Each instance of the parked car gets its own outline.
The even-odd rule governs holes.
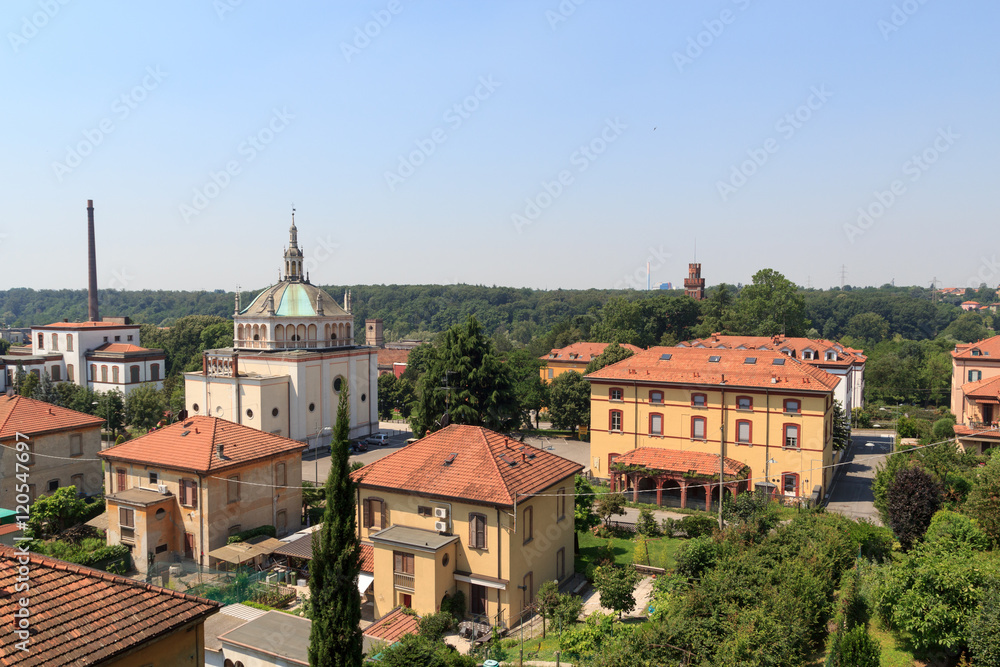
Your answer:
[[[356,441],[349,443],[349,452],[355,453],[364,452],[368,451],[368,447],[366,441]]]
[[[383,433],[376,433],[369,436],[364,442],[371,445],[384,445],[388,444],[388,435]]]

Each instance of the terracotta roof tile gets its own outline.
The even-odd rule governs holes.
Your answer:
[[[151,352],[162,352],[162,350],[146,348],[131,344],[125,343],[105,343],[89,351],[88,355],[99,352],[120,353]]]
[[[619,457],[615,460],[615,464],[634,465],[641,465],[651,469],[678,472],[693,472],[699,475],[708,476],[718,476],[720,467],[719,460],[719,455],[701,452],[664,449],[653,447],[641,447]],[[731,458],[725,456],[724,463],[724,471],[726,475],[738,476],[748,465]]]
[[[360,551],[361,569],[363,572],[374,573],[374,545],[367,542],[360,542]]]
[[[409,634],[416,634],[418,630],[418,622],[420,617],[407,611],[403,606],[395,608],[363,631],[364,635],[371,638],[381,640],[391,644],[397,641],[403,636]]]
[[[396,363],[407,363],[408,358],[410,351],[409,349],[390,349],[382,348],[377,351],[378,366],[390,366]]]
[[[779,387],[784,390],[827,391],[836,387],[841,378],[799,360],[791,358],[779,352],[760,350],[739,350],[673,347],[654,347],[586,376],[588,380],[612,380],[662,382],[702,385],[720,385],[725,380],[725,386],[740,387]],[[783,360],[782,365],[773,365],[773,359]],[[748,358],[756,358],[756,363],[746,363]],[[669,354],[669,359],[661,358]]]
[[[363,486],[404,491],[432,496],[458,498],[468,501],[504,506],[513,506],[515,492],[521,496],[539,492],[557,482],[580,471],[581,465],[546,451],[529,446],[485,428],[465,425],[450,425],[356,471],[351,476]]]
[[[991,361],[995,359],[1000,359],[1000,334],[974,343],[957,344],[951,355],[956,358],[972,358],[984,361]],[[979,353],[974,355],[972,351],[976,351]]]
[[[828,366],[848,366],[858,362],[863,362],[867,359],[862,350],[854,349],[826,339],[812,339],[803,337],[765,336],[737,336],[714,334],[708,338],[696,339],[678,344],[678,347],[695,347],[731,349],[762,350],[779,351],[787,349],[796,354],[796,358],[811,365]],[[801,353],[807,349],[811,349],[817,352],[817,359],[803,359]],[[836,352],[838,359],[829,361],[825,358],[827,350]]]
[[[50,329],[54,328],[61,329],[109,328],[139,328],[139,324],[121,324],[112,322],[96,321],[88,321],[84,322],[57,322],[42,326],[33,326],[32,329]]]
[[[305,445],[299,442],[214,417],[194,416],[130,441],[98,453],[103,458],[162,466],[168,468],[188,470],[207,473],[257,460],[277,454],[303,450]],[[218,446],[223,445],[223,458],[219,457]]]
[[[28,435],[36,435],[49,432],[90,427],[96,427],[104,422],[104,419],[37,400],[19,396],[0,396],[0,440],[13,439],[16,433]]]
[[[997,376],[964,384],[961,388],[965,395],[972,398],[983,397],[995,398],[1000,397],[1000,376]]]
[[[20,640],[11,621],[0,625],[0,650],[5,657],[2,664],[14,664],[9,657],[17,655],[17,665],[48,667],[92,665],[136,649],[190,622],[196,622],[219,610],[219,603],[32,553],[30,557],[30,652],[22,653],[14,647]],[[20,556],[14,548],[0,545],[0,611],[1,616],[13,620],[20,593],[15,593]]]
[[[603,352],[609,344],[605,343],[577,342],[563,348],[552,349],[549,354],[540,357],[541,360],[552,361],[575,361],[588,363]],[[624,347],[636,353],[642,351],[642,348],[629,344],[623,344]]]

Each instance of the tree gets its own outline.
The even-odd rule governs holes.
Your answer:
[[[109,430],[113,436],[117,436],[118,432],[125,426],[125,407],[123,394],[119,390],[115,389],[111,391],[97,393],[97,406],[92,406],[92,413],[106,420],[105,429]]]
[[[978,667],[1000,667],[1000,641],[997,640],[1000,635],[1000,583],[995,582],[984,592],[977,609],[969,621],[969,630],[968,645],[973,654],[974,664]]]
[[[25,373],[22,372],[21,377],[22,378],[17,384],[19,388],[19,394],[24,397],[33,397],[40,382],[39,376],[35,372]]]
[[[880,342],[889,336],[890,326],[887,320],[879,314],[870,312],[855,314],[848,322],[845,331],[849,336],[874,344]]]
[[[905,467],[897,471],[894,479],[887,489],[886,502],[889,525],[899,541],[904,551],[909,550],[924,534],[941,502],[941,487],[920,467]]]
[[[392,373],[386,373],[378,376],[378,412],[380,420],[387,421],[392,418],[396,400],[395,394],[398,380]]]
[[[549,580],[542,583],[536,596],[536,600],[538,612],[543,620],[543,640],[546,636],[546,619],[552,619],[558,609],[560,602],[559,583],[555,580]]]
[[[620,618],[625,613],[631,612],[636,606],[634,592],[640,578],[638,573],[632,565],[620,567],[610,564],[596,567],[594,585],[600,596],[601,606],[612,610],[618,613]]]
[[[470,316],[464,325],[456,325],[446,332],[427,364],[427,370],[420,378],[417,385],[417,400],[411,422],[414,434],[419,437],[452,423],[482,426],[495,431],[508,431],[519,426],[520,418],[517,399],[509,370],[499,359],[489,338],[484,335],[475,317]]]
[[[649,565],[649,555],[647,539],[646,535],[637,532],[634,538],[633,557],[632,562],[635,564]]]
[[[652,510],[644,508],[640,510],[636,525],[636,532],[644,536],[651,537],[655,537],[659,535],[660,529]]]
[[[166,408],[163,393],[150,383],[145,383],[133,389],[125,398],[124,404],[125,420],[130,426],[148,430],[152,428],[163,419],[163,414]]]
[[[622,296],[618,296],[611,299],[603,306],[598,315],[598,321],[591,329],[591,338],[594,342],[641,344],[641,332],[643,325],[642,313],[638,304]]]
[[[806,318],[804,299],[795,285],[778,272],[771,269],[762,269],[753,275],[752,284],[746,286],[739,292],[734,305],[734,324],[738,334],[743,335],[769,336],[783,334],[790,337],[803,336],[809,327],[809,322]]]
[[[600,522],[599,517],[594,514],[593,509],[595,498],[593,494],[593,489],[585,477],[579,474],[575,475],[574,531],[574,553],[579,553],[579,533],[590,530]]]
[[[75,486],[59,487],[49,495],[40,497],[32,504],[29,518],[27,524],[28,531],[34,539],[43,539],[51,535],[55,535],[77,523],[86,510],[87,505],[84,500],[78,498]]]
[[[54,405],[59,401],[60,395],[56,388],[57,385],[52,381],[47,371],[42,371],[40,379],[33,391],[30,397]]]
[[[404,635],[395,643],[379,653],[379,660],[377,664],[381,667],[474,667],[478,664],[475,658],[459,654],[455,649],[440,641],[433,641],[421,635]],[[359,638],[358,646],[360,652],[361,643]],[[311,666],[317,664],[310,661]]]
[[[505,364],[510,369],[512,380],[524,423],[531,425],[530,415],[533,411],[537,417],[542,408],[548,406],[549,400],[549,384],[542,380],[540,370],[544,365],[542,361],[525,349],[518,349],[505,354]]]
[[[584,375],[592,373],[613,364],[628,358],[634,355],[633,351],[617,343],[611,343],[606,347],[602,353],[590,361],[584,371]]]
[[[978,470],[973,486],[968,495],[965,507],[965,512],[975,519],[980,527],[991,540],[994,548],[1000,547],[1000,456],[994,454],[984,467]]]
[[[836,646],[831,667],[881,667],[881,648],[879,642],[870,636],[867,629],[864,625],[858,625],[838,635]]]
[[[833,417],[833,446],[835,450],[845,449],[850,443],[850,423],[846,415],[842,402],[838,399],[834,400]]]
[[[325,503],[326,496],[325,487],[321,486],[309,481],[302,481],[303,523],[309,515],[309,509],[312,507],[318,507]]]
[[[579,373],[575,371],[567,371],[559,375],[552,381],[550,391],[549,408],[552,424],[556,429],[570,429],[575,437],[579,425],[590,423],[590,383]]]
[[[600,496],[595,503],[595,511],[603,522],[605,526],[609,526],[611,515],[625,515],[625,496],[621,493],[611,493]]]
[[[309,647],[309,662],[312,667],[361,667],[363,658],[360,624],[360,595],[357,584],[360,568],[360,547],[356,529],[355,485],[350,476],[348,460],[348,448],[350,425],[348,388],[345,384],[340,394],[331,450],[331,468],[326,483],[326,506],[318,540],[313,540],[313,557],[310,563],[310,595],[313,613]]]
[[[983,321],[983,317],[980,313],[973,311],[969,311],[961,314],[958,318],[945,328],[941,335],[943,335],[965,343],[978,341],[989,337],[989,332]]]

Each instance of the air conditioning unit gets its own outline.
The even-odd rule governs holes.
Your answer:
[[[168,490],[167,485],[163,484],[158,484],[158,491],[160,494],[164,494],[164,495],[168,493]]]
[[[448,523],[445,521],[436,521],[435,524],[435,529],[439,532],[446,532],[448,528]]]
[[[434,514],[435,518],[442,519],[448,519],[448,509],[444,507],[434,507]]]

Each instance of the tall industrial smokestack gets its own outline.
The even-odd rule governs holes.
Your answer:
[[[96,248],[95,237],[93,200],[88,200],[87,213],[88,211],[88,275],[89,279],[88,290],[88,313],[89,321],[99,321],[96,255]]]

